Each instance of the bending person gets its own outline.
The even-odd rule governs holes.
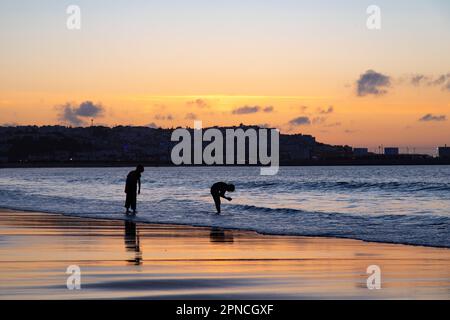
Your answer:
[[[230,197],[225,196],[225,192],[234,192],[236,187],[232,184],[228,184],[223,182],[216,182],[211,188],[211,194],[213,198],[217,211],[217,213],[221,213],[221,201],[220,199],[221,197],[230,201],[233,199]]]

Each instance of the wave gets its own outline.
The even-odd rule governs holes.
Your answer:
[[[141,202],[139,213],[135,220],[144,223],[153,223],[185,225],[254,231],[263,234],[347,238],[367,241],[450,248],[450,217],[445,216],[404,214],[372,215],[358,214],[321,212],[309,211],[291,208],[272,208],[261,206],[238,204],[227,204],[226,212],[221,215],[215,215],[208,204],[195,200],[188,200],[162,199],[154,202]],[[93,200],[82,203],[72,198],[57,197],[27,196],[20,195],[25,201],[4,202],[1,206],[10,209],[36,211],[92,218],[119,220],[128,219],[123,213],[121,202]]]
[[[165,223],[247,230],[270,234],[350,238],[371,241],[409,244],[442,247],[450,247],[450,183],[450,167],[392,168],[340,168],[299,168],[287,169],[272,177],[262,177],[242,168],[229,168],[224,171],[191,168],[183,170],[171,168],[154,168],[146,172],[142,193],[138,199],[138,221],[146,223]],[[2,171],[0,178],[0,206],[13,209],[56,213],[106,219],[125,219],[124,208],[123,179],[128,169],[100,168],[85,169],[35,169],[26,171],[13,169]],[[222,215],[216,215],[209,191],[211,181],[234,181],[237,187],[235,200],[224,204]]]
[[[387,182],[368,182],[346,181],[323,181],[285,182],[287,181],[273,182],[252,181],[240,183],[240,188],[256,188],[261,189],[277,187],[284,189],[288,188],[292,190],[305,190],[340,191],[344,190],[359,191],[381,190],[384,191],[410,192],[431,191],[450,191],[450,183],[409,182],[399,182],[395,181]]]
[[[390,214],[374,216],[367,216],[354,214],[350,214],[338,212],[327,212],[307,211],[299,209],[289,208],[276,208],[262,207],[251,205],[232,205],[236,208],[244,210],[265,213],[291,214],[312,215],[321,218],[325,218],[354,219],[362,219],[364,220],[369,219],[373,221],[377,220],[386,221],[406,221],[427,222],[427,224],[450,224],[450,217],[440,216],[427,216],[415,214]]]

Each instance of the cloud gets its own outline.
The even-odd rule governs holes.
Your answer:
[[[410,78],[411,83],[415,86],[418,86],[422,84],[423,82],[428,81],[429,78],[426,76],[422,74],[418,74],[411,76],[411,80]]]
[[[323,124],[326,120],[328,118],[324,117],[316,117],[312,119],[312,123],[315,124]]]
[[[232,114],[248,114],[257,113],[262,108],[259,106],[243,106],[237,108],[232,111]]]
[[[427,114],[425,115],[418,120],[424,122],[437,121],[445,121],[447,120],[445,115],[439,115]]]
[[[59,115],[59,119],[62,121],[67,122],[71,125],[78,126],[82,126],[84,123],[85,125],[85,120],[84,120],[77,116],[75,111],[73,111],[73,107],[69,106],[65,106],[63,109],[62,113]]]
[[[203,99],[198,99],[190,101],[189,100],[186,104],[189,106],[192,106],[200,108],[206,108],[210,107],[207,101]]]
[[[197,119],[197,115],[193,113],[188,113],[187,115],[186,113],[185,119],[191,120],[195,120]]]
[[[15,122],[12,122],[8,123],[4,123],[0,124],[0,127],[15,127],[19,126],[19,124]]]
[[[152,123],[147,124],[147,127],[154,128],[155,129],[160,127],[154,122],[150,122]]]
[[[95,117],[99,115],[103,112],[103,107],[100,105],[96,105],[94,104],[90,101],[84,101],[86,102],[82,102],[76,110],[77,115],[83,117]]]
[[[310,125],[311,123],[311,119],[310,121],[309,117],[304,116],[300,116],[300,117],[295,118],[289,121],[289,124],[296,126],[306,125]]]
[[[233,114],[249,114],[256,113],[261,111],[266,113],[270,113],[274,111],[274,107],[272,106],[268,106],[262,107],[257,105],[253,106],[252,106],[244,105],[246,106],[239,107],[233,110],[232,113]]]
[[[330,114],[334,112],[334,107],[332,106],[330,106],[326,109],[318,108],[318,113],[323,114]]]
[[[357,96],[375,95],[376,96],[385,94],[388,91],[384,88],[390,87],[391,83],[390,77],[377,72],[370,69],[360,76],[356,83],[357,85]]]
[[[158,114],[153,117],[157,120],[163,120],[161,121],[168,120],[174,120],[174,118],[171,114],[163,115]]]
[[[414,86],[418,86],[425,85],[430,87],[441,86],[442,90],[445,90],[450,91],[450,73],[446,73],[448,74],[442,74],[438,76],[429,76],[421,74],[416,74],[409,77],[411,82]]]
[[[435,78],[431,78],[429,82],[427,84],[430,86],[441,86],[441,89],[444,90],[450,91],[450,73],[446,73],[448,74],[443,74]]]
[[[343,124],[340,122],[334,122],[336,123],[331,123],[324,126],[326,127],[335,127],[340,126]]]
[[[447,78],[447,75],[442,75],[434,79],[429,82],[429,85],[434,86],[436,86],[444,84]]]
[[[59,107],[60,113],[58,116],[59,120],[70,123],[70,125],[79,126],[85,125],[87,120],[86,118],[94,118],[99,117],[103,115],[104,109],[101,104],[95,104],[90,101],[85,101],[78,105],[74,105],[70,103],[67,103]]]
[[[301,108],[300,109],[302,113],[306,112],[306,110],[310,107],[303,105],[299,107]]]

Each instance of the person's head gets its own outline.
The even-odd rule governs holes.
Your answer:
[[[144,172],[144,168],[143,165],[139,164],[138,166],[137,164],[136,171],[140,173]]]
[[[226,190],[230,192],[234,192],[235,191],[235,187],[234,184],[229,184],[228,183],[227,188]]]

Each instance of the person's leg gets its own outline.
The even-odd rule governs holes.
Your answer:
[[[221,213],[221,205],[220,196],[216,194],[212,194],[213,198],[217,211],[217,213]]]
[[[133,211],[133,213],[136,213],[136,207],[137,199],[137,195],[138,194],[134,193],[131,200],[131,208]]]
[[[129,213],[129,211],[131,204],[131,198],[129,193],[126,193],[126,198],[125,203],[126,213]]]

